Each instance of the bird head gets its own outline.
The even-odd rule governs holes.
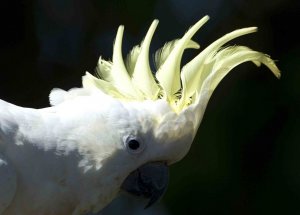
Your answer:
[[[192,40],[193,35],[208,21],[209,17],[205,16],[195,24],[179,39],[167,43],[155,53],[154,58],[157,71],[152,72],[149,61],[149,46],[158,23],[158,19],[153,21],[142,43],[134,47],[128,55],[126,61],[123,60],[122,51],[122,41],[124,26],[119,26],[113,48],[112,61],[106,61],[100,57],[95,77],[87,72],[82,80],[83,88],[104,98],[103,103],[111,104],[107,106],[109,112],[108,116],[113,132],[118,133],[119,146],[118,150],[124,153],[122,164],[131,167],[121,185],[122,189],[134,194],[150,198],[149,206],[158,199],[165,192],[168,179],[168,166],[180,160],[188,153],[201,121],[208,102],[214,90],[222,79],[236,66],[249,60],[259,67],[261,63],[268,67],[276,77],[280,78],[280,72],[272,59],[268,56],[244,46],[223,46],[229,41],[240,36],[255,32],[257,27],[239,29],[225,35],[208,46],[189,62],[181,68],[181,61],[184,50],[189,48],[198,49],[199,45]]]

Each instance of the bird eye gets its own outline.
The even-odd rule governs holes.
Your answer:
[[[129,140],[128,144],[128,148],[132,150],[136,150],[140,147],[140,143],[136,140],[134,139],[130,139],[132,140]]]
[[[139,153],[143,151],[145,147],[143,143],[138,139],[134,137],[130,136],[126,138],[125,143],[124,142],[126,149],[131,153],[135,153],[133,154]]]

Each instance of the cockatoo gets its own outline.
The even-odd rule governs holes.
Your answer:
[[[209,99],[214,90],[225,75],[236,66],[249,60],[258,66],[262,63],[268,67],[276,77],[280,78],[280,72],[272,59],[268,56],[244,46],[223,46],[233,38],[255,32],[257,27],[242,28],[229,33],[212,43],[181,69],[180,65],[184,50],[188,48],[200,48],[191,38],[210,17],[206,16],[195,24],[179,39],[167,43],[155,53],[156,73],[152,72],[149,63],[149,46],[159,20],[154,20],[141,44],[133,48],[124,63],[122,55],[122,41],[124,26],[119,26],[114,44],[112,61],[106,61],[100,57],[95,77],[87,72],[82,79],[82,88],[74,88],[68,91],[53,89],[49,95],[51,107],[40,109],[23,108],[0,100],[0,215],[62,215],[71,214],[76,215],[99,211],[113,200],[121,190],[149,199],[148,207],[160,198],[166,190],[168,182],[168,167],[181,159],[188,153],[202,118]]]

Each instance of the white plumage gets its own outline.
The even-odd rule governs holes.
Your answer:
[[[150,68],[148,59],[150,42],[158,23],[156,19],[151,25],[145,39],[140,46],[136,46],[130,53],[125,65],[121,50],[124,27],[120,27],[117,34],[112,62],[99,59],[98,71],[99,79],[87,73],[83,78],[83,88],[77,88],[66,91],[59,89],[53,89],[49,96],[52,107],[41,109],[22,108],[0,100],[0,215],[24,214],[36,214],[47,215],[84,214],[92,211],[97,212],[109,203],[119,192],[121,187],[130,192],[150,198],[150,205],[165,192],[167,174],[165,168],[160,169],[160,165],[170,165],[182,159],[187,153],[195,136],[211,94],[222,79],[232,68],[246,61],[253,61],[258,67],[262,62],[279,78],[280,72],[269,56],[242,46],[222,47],[225,43],[236,37],[256,31],[256,28],[247,28],[234,31],[217,40],[201,52],[180,71],[180,61],[185,48],[200,48],[191,38],[208,19],[207,15],[189,29],[181,39],[168,43],[156,53],[155,57],[158,70],[154,76]],[[161,176],[150,172],[158,171]]]

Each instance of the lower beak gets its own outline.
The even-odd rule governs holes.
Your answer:
[[[169,179],[169,170],[168,166],[164,163],[160,162],[156,162],[152,163],[149,163],[142,166],[133,172],[126,178],[121,187],[124,190],[128,192],[137,196],[141,196],[149,199],[149,201],[145,208],[148,208],[161,198],[165,192],[167,188]]]

